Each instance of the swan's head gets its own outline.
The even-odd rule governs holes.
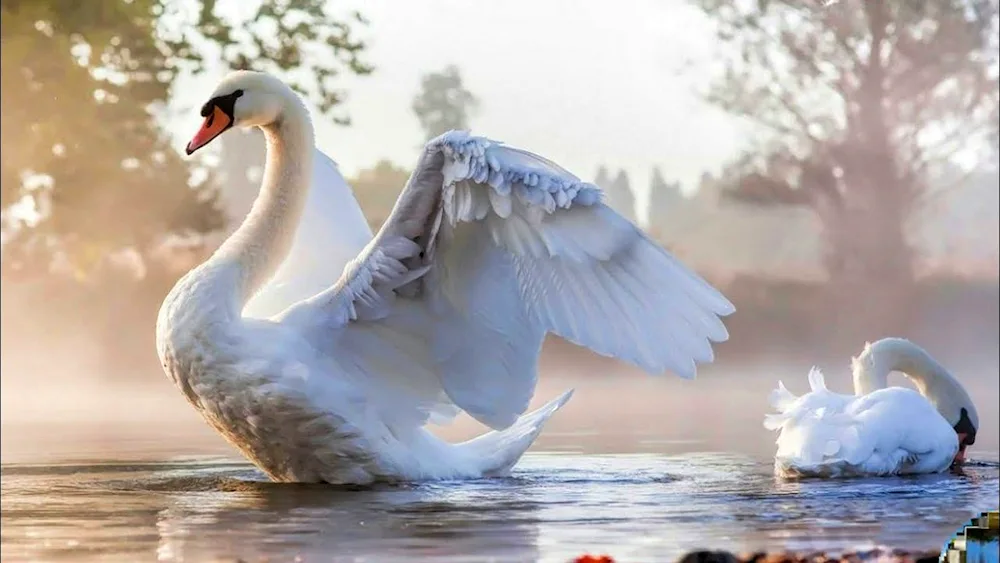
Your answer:
[[[979,422],[978,415],[974,406],[971,402],[955,401],[944,409],[938,403],[937,408],[953,426],[958,437],[959,445],[959,450],[954,460],[957,465],[964,462],[967,447],[975,443]]]
[[[866,343],[863,353],[851,360],[856,393],[861,396],[886,387],[888,374],[893,371],[900,371],[913,381],[919,392],[930,401],[941,415],[953,428],[957,436],[959,448],[955,460],[956,464],[964,462],[966,449],[975,443],[979,422],[978,413],[969,394],[955,377],[926,351],[908,340],[900,338],[885,338],[874,343]]]
[[[266,73],[250,71],[237,71],[231,73],[221,81],[201,108],[201,116],[205,118],[202,126],[186,147],[186,153],[190,155],[233,127],[263,127],[271,124],[278,120],[285,110],[294,105],[300,105],[297,95],[284,82]]]

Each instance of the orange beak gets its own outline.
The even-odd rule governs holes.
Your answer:
[[[197,150],[208,144],[231,126],[232,120],[224,111],[217,106],[215,106],[212,111],[205,119],[200,129],[186,146],[186,154],[191,155]]]
[[[962,433],[958,433],[958,438],[960,446],[958,451],[953,461],[953,465],[962,465],[965,461],[965,455],[966,449],[965,440],[968,434]]]

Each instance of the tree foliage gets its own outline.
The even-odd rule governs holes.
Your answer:
[[[607,167],[603,165],[600,165],[595,175],[594,184],[603,189],[605,189],[611,185],[611,181],[610,173]]]
[[[360,205],[366,216],[373,231],[377,231],[388,217],[402,189],[408,180],[411,172],[387,160],[380,160],[372,168],[359,171],[356,177],[349,180]]]
[[[222,226],[214,194],[204,174],[198,183],[164,132],[157,114],[169,99],[173,82],[183,72],[197,72],[214,59],[231,67],[279,71],[324,110],[332,113],[343,97],[334,84],[339,72],[365,73],[370,70],[360,59],[365,45],[351,36],[351,25],[362,21],[356,14],[346,19],[325,14],[322,0],[292,0],[276,3],[263,2],[225,18],[214,0],[203,1],[195,14],[183,11],[192,5],[164,0],[96,0],[87,3],[62,0],[1,0],[0,34],[2,38],[2,184],[0,204],[5,211],[4,232],[10,239],[4,250],[4,269],[23,267],[32,260],[44,265],[54,255],[61,255],[85,271],[109,251],[130,247],[146,253],[165,233],[208,232]],[[37,210],[37,223],[23,225],[24,213],[10,213],[11,204]],[[295,71],[308,63],[309,72]]]
[[[724,63],[707,96],[712,103],[756,125],[756,145],[729,167],[723,177],[736,198],[759,204],[806,205],[815,211],[824,229],[827,271],[844,317],[834,322],[858,322],[872,327],[861,318],[882,319],[884,330],[896,330],[905,325],[905,314],[914,276],[915,257],[907,232],[907,220],[926,203],[925,197],[959,157],[993,158],[991,146],[996,146],[998,93],[997,0],[842,0],[835,2],[776,0],[750,2],[695,0],[714,25]]]
[[[757,125],[759,144],[731,166],[726,176],[735,188],[735,196],[750,202],[807,205],[816,210],[826,230],[829,253],[827,263],[832,278],[892,284],[912,277],[912,255],[905,236],[905,221],[920,206],[932,180],[957,155],[986,157],[997,136],[997,0],[942,0],[928,3],[903,0],[844,0],[834,3],[786,0],[739,2],[695,0],[714,24],[725,62],[707,97],[714,104]]]
[[[654,167],[651,174],[648,210],[648,218],[651,225],[667,220],[677,212],[684,203],[680,183],[675,181],[670,183],[666,181],[660,168]]]
[[[277,72],[284,76],[292,87],[315,102],[321,112],[330,113],[344,101],[344,93],[336,87],[344,74],[367,75],[374,69],[361,58],[367,44],[355,37],[353,27],[368,24],[362,15],[356,11],[343,18],[329,15],[325,0],[285,0],[280,2],[260,1],[243,5],[243,16],[237,17],[228,12],[224,18],[216,0],[202,0],[196,18],[183,24],[161,26],[161,42],[171,56],[194,65],[195,70],[203,70],[206,65],[206,50],[198,45],[214,45],[221,51],[220,56],[232,69],[248,69]],[[165,19],[190,20],[180,3],[161,0]],[[339,123],[349,123],[347,115],[332,115]]]
[[[414,99],[412,109],[418,118],[426,140],[432,139],[450,130],[468,129],[470,118],[478,108],[479,101],[469,90],[464,87],[460,71],[456,66],[450,65],[441,71],[426,74],[421,81],[420,91]]]
[[[627,173],[624,169],[620,169],[615,177],[605,189],[606,198],[607,204],[634,223],[636,219],[636,213],[634,192],[632,191],[629,178]]]

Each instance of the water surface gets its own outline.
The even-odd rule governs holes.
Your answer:
[[[758,549],[839,550],[877,545],[937,550],[972,513],[996,508],[1000,491],[996,459],[975,462],[961,474],[860,480],[784,482],[774,479],[768,461],[720,453],[586,455],[578,453],[530,453],[508,478],[366,489],[272,484],[244,461],[210,456],[161,462],[8,464],[2,470],[2,555],[3,561],[564,561],[583,552],[610,552],[622,562],[670,560],[688,550],[706,546],[737,551]]]
[[[997,507],[1000,398],[996,368],[968,371],[967,387],[978,405],[982,425],[970,457],[981,462],[960,475],[841,481],[778,482],[771,471],[775,434],[761,428],[768,395],[780,377],[797,393],[807,389],[805,366],[700,373],[698,381],[599,372],[585,376],[550,371],[540,380],[534,407],[574,386],[578,393],[547,425],[533,449],[510,478],[366,490],[269,484],[206,424],[161,373],[137,375],[135,384],[48,380],[32,374],[19,383],[5,370],[0,395],[0,454],[2,458],[2,561],[274,561],[444,561],[564,561],[585,551],[613,553],[621,563],[669,560],[693,548],[828,550],[864,548],[875,544],[937,550],[973,513]],[[462,416],[453,426],[434,430],[451,442],[467,439],[485,430]],[[850,380],[842,370],[828,380],[835,389],[847,391]]]

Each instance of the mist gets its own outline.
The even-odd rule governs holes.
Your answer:
[[[320,61],[341,72],[339,98],[293,68],[296,60],[274,60],[301,88],[318,124],[318,145],[338,162],[375,230],[387,216],[424,139],[456,125],[543,154],[604,188],[608,202],[723,291],[738,307],[726,323],[732,337],[693,381],[644,374],[551,337],[543,352],[535,405],[572,386],[578,393],[546,430],[536,448],[579,448],[594,452],[736,450],[766,459],[775,437],[761,427],[769,393],[779,379],[801,394],[810,365],[823,367],[830,388],[849,393],[848,359],[868,342],[887,336],[907,336],[930,351],[969,388],[983,422],[974,452],[998,450],[998,231],[994,120],[979,110],[995,108],[995,88],[962,103],[937,90],[933,116],[909,112],[915,98],[929,93],[909,84],[884,91],[880,100],[860,86],[813,88],[806,70],[767,63],[787,51],[778,34],[738,34],[727,43],[713,34],[734,22],[702,1],[671,8],[652,2],[635,3],[633,14],[594,0],[572,10],[557,2],[524,22],[525,2],[480,5],[428,0],[401,7],[393,3],[362,4],[372,22],[352,26],[340,58]],[[183,160],[177,149],[199,118],[194,111],[228,65],[215,51],[146,60],[140,70],[161,82],[110,80],[115,63],[62,52],[61,29],[122,31],[137,23],[125,18],[57,20],[51,29],[5,3],[3,94],[4,220],[2,307],[2,410],[3,460],[233,454],[165,379],[154,354],[153,327],[158,305],[179,276],[207,257],[244,216],[256,192],[264,150],[258,136],[231,134],[205,159]],[[840,26],[861,25],[840,18],[845,2],[816,15],[817,60]],[[972,47],[964,67],[927,69],[941,82],[995,74],[995,63],[981,66]],[[586,43],[570,44],[550,32],[545,16],[566,18]],[[960,133],[932,147],[901,134],[950,128]],[[464,418],[439,432],[452,440],[470,436],[483,428]],[[413,110],[419,97],[460,100],[469,106]],[[787,73],[767,80],[778,94],[750,96],[771,66]],[[430,31],[410,25],[415,13],[440,12]],[[731,60],[740,44],[756,57],[749,71]],[[254,13],[234,10],[216,15],[236,28]],[[493,48],[516,22],[525,40]],[[773,125],[801,117],[810,124],[775,134]],[[171,30],[166,19],[135,37],[157,37]],[[474,16],[497,23],[486,28],[453,25]],[[930,61],[941,43],[932,39],[919,45]],[[889,154],[874,153],[871,139],[890,140]],[[891,59],[885,72],[903,72],[910,61]],[[762,23],[781,30],[780,11]],[[191,59],[204,63],[202,73],[180,63]],[[890,113],[877,120],[864,117],[879,107]],[[494,70],[518,68],[522,81]],[[345,115],[356,118],[348,128],[333,124]],[[548,77],[566,88],[540,88]],[[863,82],[857,67],[840,69]],[[331,21],[354,21],[338,11]]]

